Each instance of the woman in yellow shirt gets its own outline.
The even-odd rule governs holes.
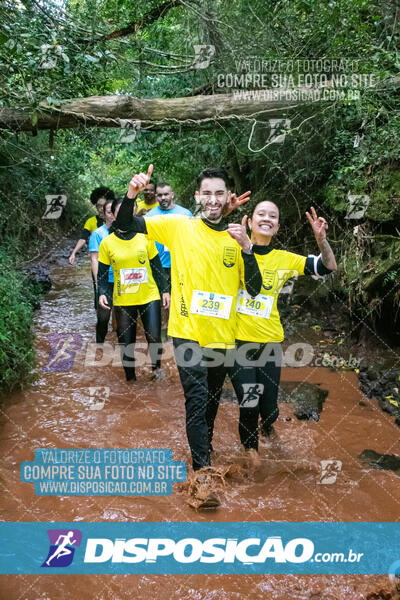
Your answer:
[[[112,233],[101,241],[98,259],[98,271],[99,305],[105,309],[110,309],[113,303],[116,318],[118,341],[122,348],[123,365],[127,381],[136,380],[134,354],[134,345],[136,341],[136,326],[140,315],[149,349],[155,379],[162,378],[161,359],[161,306],[160,293],[162,294],[164,307],[169,305],[169,295],[166,290],[166,283],[162,267],[154,241],[149,240],[144,234],[122,232],[115,228]],[[114,279],[113,299],[107,297],[109,265],[113,267]],[[117,200],[113,202],[112,211],[116,218],[121,202]]]
[[[259,294],[254,299],[248,295],[242,282],[237,299],[236,352],[235,362],[231,374],[231,379],[237,395],[240,408],[239,431],[241,442],[247,450],[258,451],[258,420],[261,416],[261,433],[268,438],[273,432],[273,424],[277,419],[279,412],[277,401],[282,357],[281,343],[285,337],[277,307],[278,296],[287,280],[293,277],[307,274],[319,278],[337,269],[336,260],[326,237],[327,222],[322,217],[318,217],[314,208],[306,215],[313,230],[316,241],[321,253],[318,257],[311,255],[307,257],[274,248],[271,242],[279,229],[279,209],[273,202],[264,201],[257,204],[248,225],[251,230],[251,246],[250,251],[254,253],[262,276],[262,286]],[[229,233],[240,243],[246,236],[245,217],[241,224],[230,224]]]

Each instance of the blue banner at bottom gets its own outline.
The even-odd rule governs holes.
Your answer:
[[[255,574],[387,574],[400,580],[400,523],[316,523],[260,522],[202,523],[196,522],[124,523],[50,523],[19,522],[15,523],[1,523],[0,574]]]

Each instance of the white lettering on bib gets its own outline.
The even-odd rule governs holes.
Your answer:
[[[226,319],[229,319],[233,298],[233,296],[230,296],[209,292],[194,290],[191,301],[190,310],[191,314],[196,314]]]
[[[260,294],[253,298],[244,290],[240,289],[238,295],[236,310],[239,313],[269,319],[274,301],[274,297]]]

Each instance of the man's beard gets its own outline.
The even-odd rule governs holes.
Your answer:
[[[162,210],[169,210],[171,208],[172,202],[173,201],[170,201],[166,202],[159,202],[159,205]]]
[[[209,207],[206,207],[202,212],[203,216],[209,221],[212,222],[216,222],[220,220],[221,220],[223,213],[223,208],[220,209],[222,210],[218,213],[213,213],[211,212]]]

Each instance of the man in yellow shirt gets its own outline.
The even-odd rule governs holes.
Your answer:
[[[261,287],[261,278],[254,255],[249,252],[250,241],[239,245],[228,233],[228,224],[224,216],[249,199],[250,191],[237,198],[231,194],[228,177],[223,169],[206,169],[199,175],[196,201],[200,208],[200,217],[182,215],[158,216],[147,218],[132,216],[134,198],[147,184],[152,172],[152,164],[148,172],[135,175],[130,183],[128,192],[120,209],[115,226],[122,231],[133,231],[148,234],[150,238],[166,245],[171,250],[171,303],[168,333],[173,339],[175,356],[186,402],[186,430],[192,457],[193,468],[196,472],[210,465],[210,447],[208,438],[207,415],[208,407],[213,405],[213,398],[219,396],[229,366],[226,357],[227,350],[234,348],[235,340],[235,305],[241,277],[250,295],[256,295]],[[219,506],[219,500],[211,491],[204,494],[204,506]],[[207,351],[210,347],[221,354],[221,360],[211,364],[207,359]],[[204,471],[200,475],[199,484],[206,488],[208,482],[207,475]]]
[[[143,195],[144,199],[137,199],[137,216],[144,216],[148,212],[159,205],[158,201],[156,198],[156,185],[151,179],[147,184],[143,190]]]

